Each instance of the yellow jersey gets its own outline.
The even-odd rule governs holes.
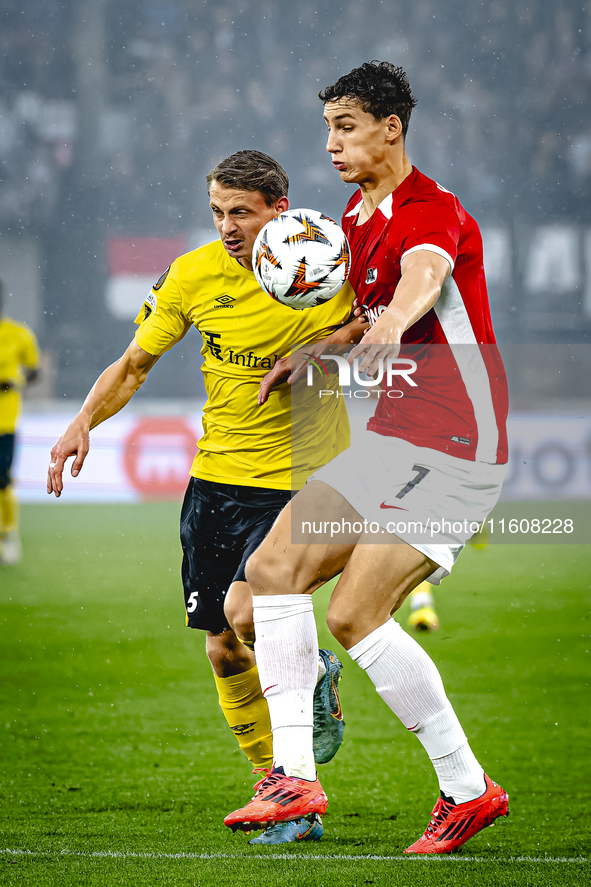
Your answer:
[[[14,434],[21,406],[21,393],[26,381],[23,369],[36,369],[39,362],[39,354],[36,337],[28,327],[11,319],[0,317],[0,434]],[[6,391],[2,391],[2,383],[7,383],[12,386]]]
[[[280,358],[292,352],[295,347],[322,340],[349,318],[355,293],[348,284],[331,300],[318,307],[296,311],[270,298],[257,284],[254,274],[228,255],[220,240],[179,257],[151,289],[135,322],[140,326],[135,335],[137,344],[151,355],[160,355],[181,339],[193,324],[202,336],[203,373],[207,397],[203,412],[203,432],[191,471],[194,477],[221,483],[277,489],[292,489],[291,454],[291,387],[285,382],[272,390],[266,403],[258,407],[257,398],[261,380]],[[335,398],[334,414],[330,423],[332,433],[317,436],[311,422],[309,434],[314,456],[309,462],[311,470],[327,462],[349,445],[349,429],[346,408],[341,399]],[[325,412],[321,421],[327,426]]]

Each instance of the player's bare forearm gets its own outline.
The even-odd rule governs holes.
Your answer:
[[[402,275],[389,305],[380,315],[375,323],[364,335],[360,343],[351,352],[348,359],[352,362],[357,357],[361,357],[359,372],[368,371],[371,375],[378,369],[378,359],[396,356],[403,334],[436,304],[444,282],[450,271],[449,262],[438,254],[421,250],[408,256],[402,263]]]
[[[79,474],[89,449],[89,434],[90,430],[117,413],[127,404],[133,395],[142,385],[148,373],[158,358],[145,352],[133,341],[123,356],[103,372],[91,390],[78,414],[52,450],[47,482],[47,492],[59,497],[63,489],[63,471],[68,457],[74,456],[71,473],[74,477]]]
[[[347,323],[337,328],[327,337],[319,342],[314,344],[314,349],[318,354],[318,346],[335,345],[339,346],[343,345],[356,344],[361,341],[364,334],[370,327],[369,322],[360,308],[356,308],[356,315]]]
[[[426,266],[416,263],[403,274],[390,304],[383,313],[378,320],[384,319],[384,327],[389,330],[393,330],[399,341],[402,334],[415,323],[435,305],[441,292],[441,288],[449,270],[449,265],[445,259],[433,254],[437,260],[444,264],[437,274],[430,263]]]
[[[88,424],[89,431],[120,411],[131,399],[144,382],[150,370],[158,358],[144,352],[138,357],[134,354],[129,356],[129,349],[122,357],[103,372],[91,390],[84,403],[79,414]],[[142,355],[147,355],[145,360]]]
[[[329,336],[307,347],[309,351],[320,354],[329,346],[338,346],[354,344],[360,342],[365,331],[369,328],[369,324],[360,308],[356,308],[352,320],[335,329]],[[291,384],[301,375],[307,365],[305,361],[300,360],[297,366],[293,365],[292,355],[288,355],[277,362],[273,368],[264,376],[259,389],[258,404],[262,405],[267,401],[270,391],[278,385],[284,382]]]

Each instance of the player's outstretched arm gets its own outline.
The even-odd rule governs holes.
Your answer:
[[[443,284],[451,269],[448,261],[438,254],[427,250],[418,250],[405,258],[401,265],[402,275],[389,305],[378,318],[374,325],[365,332],[361,341],[350,353],[348,358],[351,364],[356,357],[360,357],[359,372],[368,371],[371,376],[377,371],[380,359],[397,356],[403,333],[432,308],[438,300]]]
[[[75,477],[79,474],[89,449],[89,431],[121,410],[141,386],[158,358],[146,352],[133,340],[126,352],[102,373],[88,395],[79,413],[53,448],[47,478],[47,492],[59,497],[63,489],[63,473],[67,459],[75,456],[70,473]]]
[[[309,346],[309,350],[319,354],[323,352],[328,345],[342,346],[359,342],[365,332],[369,327],[369,322],[355,301],[354,306],[353,318],[341,326],[336,328],[328,337]],[[270,391],[278,385],[287,381],[289,385],[296,380],[304,371],[307,364],[302,360],[298,367],[292,367],[292,356],[289,355],[277,361],[275,365],[263,378],[260,385],[258,399],[258,404],[262,405],[267,401]]]

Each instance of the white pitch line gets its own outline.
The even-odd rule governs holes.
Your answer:
[[[221,859],[271,861],[277,860],[304,861],[314,860],[353,861],[403,861],[442,862],[446,860],[454,862],[532,863],[585,864],[590,861],[585,857],[533,857],[529,856],[509,857],[482,857],[440,854],[419,855],[337,854],[305,854],[273,853],[273,855],[258,855],[256,851],[252,854],[198,853],[184,852],[175,853],[157,852],[111,851],[74,851],[65,849],[60,851],[38,851],[23,849],[0,849],[0,854],[23,856],[63,857],[67,856],[87,858],[113,859],[165,859],[169,860],[180,859],[213,860]]]

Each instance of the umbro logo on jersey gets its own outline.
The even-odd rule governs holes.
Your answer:
[[[219,304],[213,307],[218,308],[232,308],[234,307],[232,303],[237,300],[229,295],[226,294],[214,299]]]
[[[376,282],[378,275],[377,269],[373,267],[369,267],[366,271],[366,278],[365,282],[367,285]]]

